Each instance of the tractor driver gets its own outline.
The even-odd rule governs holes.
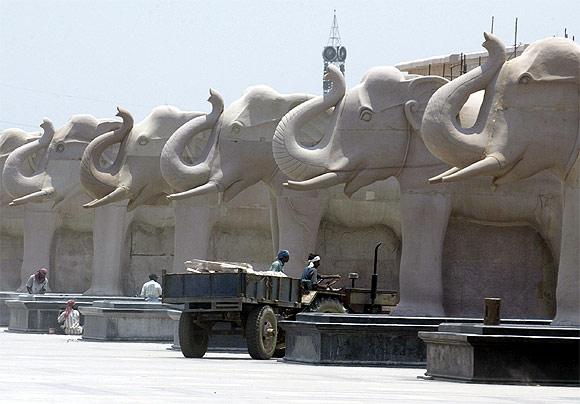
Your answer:
[[[301,278],[301,282],[306,290],[312,290],[318,282],[318,268],[320,264],[321,258],[317,255],[312,256],[314,257],[309,256],[308,265],[305,267]]]

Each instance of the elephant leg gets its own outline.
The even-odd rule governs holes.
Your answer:
[[[561,245],[558,276],[556,292],[556,315],[551,324],[557,326],[580,326],[580,159],[579,157],[564,185],[564,204]]]
[[[127,212],[127,201],[123,201],[102,206],[95,208],[93,232],[93,252],[92,275],[91,286],[83,295],[102,296],[123,296],[121,273],[122,269],[122,260],[125,247],[125,240],[129,223]]]
[[[48,274],[49,284],[53,285],[51,273],[53,260],[54,236],[57,226],[58,215],[52,208],[52,201],[47,203],[26,205],[25,209],[24,224],[24,245],[23,260],[21,268],[21,284],[16,291],[21,292],[27,292],[26,283],[31,274],[43,267],[49,270]],[[50,291],[50,287],[48,287],[46,292]]]
[[[205,206],[199,206],[199,202],[189,199],[173,200],[175,219],[174,249],[173,272],[184,272],[184,261],[196,258],[199,259],[208,259],[208,254],[211,231],[216,219],[214,210],[209,205]]]
[[[321,199],[316,197],[304,197],[291,195],[293,196],[281,196],[277,198],[277,203],[279,234],[279,248],[288,250],[290,253],[290,261],[285,265],[284,272],[288,275],[294,277],[300,277],[304,268],[308,253],[313,252],[316,245],[318,230],[323,211]]]
[[[400,293],[400,302],[392,314],[400,316],[444,316],[442,274],[442,256],[443,244],[451,210],[451,202],[448,195],[436,194],[402,193],[401,197],[402,235],[402,252],[399,277]]]

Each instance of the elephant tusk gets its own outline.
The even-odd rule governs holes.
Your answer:
[[[219,192],[218,185],[214,182],[209,182],[203,185],[183,192],[171,194],[167,196],[167,199],[172,200],[176,200],[183,199],[196,196],[199,196],[215,192]]]
[[[113,191],[104,197],[99,199],[94,200],[82,206],[85,208],[94,208],[99,207],[104,205],[122,200],[127,198],[129,194],[129,189],[124,186],[119,186]]]
[[[475,177],[480,176],[491,175],[496,172],[502,168],[500,163],[498,159],[492,156],[488,156],[482,160],[476,162],[467,167],[460,170],[450,175],[442,177],[441,180],[443,182],[452,182]]]
[[[335,172],[329,172],[304,181],[289,181],[283,184],[284,187],[295,190],[304,191],[312,190],[329,187],[335,185],[339,184],[345,181],[344,174],[340,174]]]
[[[428,182],[431,184],[439,183],[443,182],[443,177],[445,177],[455,173],[459,171],[461,169],[458,167],[454,167],[436,176],[429,179]]]
[[[13,201],[9,203],[9,206],[15,206],[20,205],[31,202],[39,202],[54,192],[53,187],[45,189],[35,192],[34,192],[22,197],[14,199]]]

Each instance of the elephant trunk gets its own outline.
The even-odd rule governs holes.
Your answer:
[[[421,128],[421,135],[428,149],[438,158],[455,167],[464,167],[485,157],[485,150],[488,140],[488,121],[493,95],[492,87],[498,72],[505,61],[505,46],[500,39],[491,34],[484,33],[485,41],[482,45],[488,50],[489,56],[485,64],[463,75],[439,88],[430,99],[424,113]],[[458,115],[461,109],[471,94],[482,89],[486,89],[486,93],[476,122],[473,128],[468,129],[462,128],[458,120]]]
[[[210,96],[208,100],[212,106],[210,114],[199,116],[187,122],[174,132],[163,147],[160,159],[160,167],[162,175],[165,181],[174,189],[182,191],[194,187],[203,183],[208,179],[210,172],[210,162],[215,151],[215,131],[209,140],[201,159],[193,164],[189,164],[183,160],[183,153],[186,147],[194,136],[206,130],[211,129],[215,126],[224,109],[224,101],[220,94],[214,90],[210,90]]]
[[[53,192],[52,186],[44,188],[46,175],[44,171],[48,160],[48,147],[52,140],[55,133],[53,125],[49,120],[45,119],[40,126],[44,131],[40,138],[17,148],[9,154],[5,163],[2,175],[3,186],[8,194],[17,200],[15,204],[23,203],[38,199],[31,196],[47,196]],[[34,153],[37,153],[38,167],[33,175],[28,176],[23,173],[23,165],[28,157]],[[42,157],[38,158],[39,153],[45,153]],[[29,194],[31,198],[26,198]]]
[[[130,113],[124,109],[118,108],[117,116],[121,117],[123,122],[121,127],[115,130],[99,136],[89,143],[84,152],[81,160],[80,171],[80,182],[87,192],[94,198],[102,197],[115,189],[117,176],[124,156],[125,139],[132,129],[134,121]],[[122,142],[115,160],[111,166],[104,168],[101,164],[102,153],[110,146]]]
[[[332,131],[328,131],[318,144],[309,148],[303,146],[298,142],[297,137],[304,126],[314,117],[335,106],[341,101],[345,94],[346,88],[344,77],[338,68],[330,64],[325,79],[332,80],[332,88],[329,93],[312,99],[301,104],[286,114],[281,120],[276,128],[272,144],[274,157],[279,168],[289,177],[296,180],[305,180],[324,173],[329,159]]]

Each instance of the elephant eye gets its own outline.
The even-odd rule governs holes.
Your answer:
[[[364,121],[367,122],[371,121],[374,112],[369,108],[364,107],[360,109],[359,114],[359,118]]]
[[[65,144],[63,142],[59,142],[56,146],[56,151],[59,152],[59,153],[64,151],[65,149]]]
[[[142,135],[137,140],[137,142],[138,144],[143,146],[148,144],[149,140],[146,136]]]
[[[239,134],[243,126],[242,124],[238,122],[233,122],[231,126],[231,132],[235,134]]]
[[[528,73],[523,73],[519,78],[518,82],[520,83],[518,84],[526,84],[530,83],[531,79],[531,75]]]

